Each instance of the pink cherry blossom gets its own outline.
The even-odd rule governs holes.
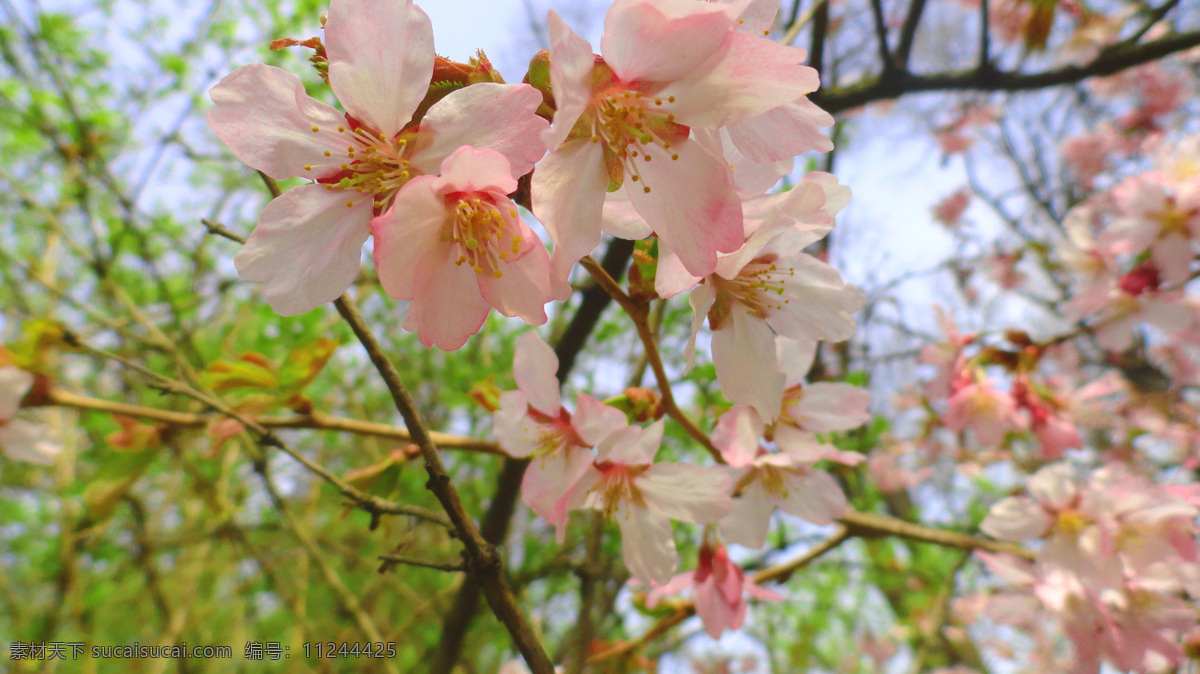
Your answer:
[[[817,89],[816,71],[800,65],[802,51],[736,30],[735,5],[674,0],[616,0],[607,13],[601,47],[603,58],[597,61],[587,42],[570,30],[556,13],[550,12],[551,79],[557,108],[552,126],[545,138],[551,152],[535,172],[532,185],[533,209],[555,241],[555,280],[564,280],[572,265],[599,242],[605,191],[624,184],[629,201],[654,232],[676,252],[689,272],[702,276],[713,272],[718,252],[731,252],[743,243],[739,202],[724,161],[690,138],[691,127],[714,128],[749,119],[796,100],[798,95]]]
[[[545,151],[538,135],[548,126],[533,113],[542,99],[538,92],[528,85],[475,84],[454,92],[434,104],[416,127],[410,123],[429,86],[434,64],[433,37],[428,16],[408,0],[372,4],[367,12],[360,0],[332,0],[326,30],[330,86],[346,110],[345,114],[308,96],[298,77],[264,64],[245,65],[224,78],[210,93],[216,107],[208,113],[209,125],[241,161],[273,178],[306,177],[316,182],[287,191],[265,208],[252,235],[234,260],[242,278],[265,282],[264,294],[271,307],[284,316],[302,313],[338,297],[353,281],[359,269],[362,246],[370,234],[370,219],[388,209],[402,186],[417,175],[436,173],[444,158],[464,144],[504,153],[516,177],[528,172]]]
[[[47,427],[21,419],[15,418],[22,400],[34,383],[33,375],[14,366],[2,366],[0,370],[0,453],[10,459],[45,465],[51,464],[61,449],[52,439]]]
[[[646,428],[628,426],[611,433],[597,445],[596,461],[570,489],[566,497],[568,509],[595,509],[615,518],[621,529],[623,559],[632,576],[644,585],[668,583],[678,562],[670,521],[674,519],[699,524],[711,523],[727,514],[731,507],[730,492],[733,485],[724,470],[683,463],[652,463],[662,438],[663,420],[659,421]]]
[[[731,560],[724,545],[719,541],[711,542],[706,539],[700,548],[698,564],[695,570],[677,575],[664,585],[653,588],[646,596],[646,606],[654,609],[664,596],[681,592],[692,587],[696,613],[700,618],[707,633],[714,639],[719,638],[723,631],[739,629],[745,620],[747,606],[745,594],[759,600],[782,601],[784,596],[758,586],[746,576],[744,570]]]
[[[941,420],[946,428],[953,431],[960,431],[969,427],[973,430],[979,443],[985,446],[997,446],[1002,442],[1007,431],[1021,429],[1023,424],[1012,396],[994,388],[990,380],[977,369],[969,368],[961,373],[958,380],[951,384],[947,409]]]
[[[786,379],[777,361],[774,342],[776,334],[795,339],[841,341],[850,337],[857,325],[851,315],[862,307],[866,297],[856,288],[843,282],[836,270],[801,250],[827,233],[832,226],[834,213],[845,203],[835,182],[826,180],[826,174],[812,174],[790,191],[745,202],[750,216],[745,226],[750,236],[738,251],[720,258],[714,273],[700,280],[689,273],[666,243],[662,241],[655,288],[666,298],[699,283],[689,298],[693,311],[692,337],[685,356],[692,362],[695,337],[706,317],[713,333],[712,346],[713,361],[723,390],[733,401],[753,405],[766,420],[778,415]]]
[[[532,509],[556,527],[558,542],[564,541],[567,519],[566,494],[591,466],[594,458],[590,448],[605,437],[626,425],[625,414],[584,394],[578,394],[575,413],[571,413],[561,405],[557,378],[558,358],[552,349],[533,331],[518,339],[514,360],[514,374],[519,390],[506,392],[500,396],[500,407],[494,414],[495,431],[502,447],[513,457],[531,457],[522,485],[522,498]]]
[[[516,190],[517,182],[504,155],[493,150],[479,150],[464,145],[442,161],[441,175],[416,177],[402,188],[388,211],[370,222],[376,241],[374,257],[382,287],[392,297],[411,301],[403,326],[407,330],[419,333],[422,343],[448,350],[460,348],[482,325],[491,307],[508,316],[518,316],[533,326],[546,322],[544,304],[550,300],[549,277],[549,256],[541,242],[519,216],[516,205],[505,195]]]
[[[847,500],[839,485],[827,472],[813,467],[816,462],[827,459],[852,465],[862,460],[862,455],[840,451],[833,447],[816,442],[815,438],[802,445],[792,445],[777,453],[769,453],[759,442],[767,428],[753,409],[744,405],[736,405],[720,418],[711,438],[728,464],[738,498],[734,499],[732,511],[718,524],[722,538],[749,547],[761,547],[765,542],[770,518],[776,507],[786,513],[817,524],[829,524],[847,510]]]

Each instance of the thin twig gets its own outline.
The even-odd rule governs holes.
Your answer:
[[[634,322],[644,347],[646,356],[652,370],[655,374],[662,398],[663,407],[667,414],[684,428],[685,432],[703,446],[717,463],[725,463],[720,451],[711,440],[678,406],[673,396],[669,379],[664,368],[654,335],[648,322],[648,311],[646,307],[633,301],[595,260],[589,256],[585,256],[581,263],[593,277],[626,312]]]

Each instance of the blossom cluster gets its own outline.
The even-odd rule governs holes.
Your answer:
[[[624,413],[581,392],[570,412],[560,399],[556,354],[533,332],[521,337],[513,366],[519,389],[502,395],[495,413],[495,432],[510,455],[532,459],[521,491],[526,502],[564,537],[569,511],[594,508],[614,517],[621,527],[626,565],[643,585],[683,587],[670,577],[677,564],[670,519],[716,526],[728,540],[761,547],[773,509],[828,524],[848,507],[838,483],[815,465],[826,460],[854,465],[862,456],[838,451],[815,435],[855,427],[867,419],[868,394],[847,384],[803,384],[819,340],[848,340],[865,297],[822,260],[802,251],[829,233],[850,192],[827,173],[810,173],[787,191],[767,194],[803,152],[833,149],[820,129],[834,120],[806,98],[819,86],[817,71],[803,65],[806,53],[767,38],[778,6],[770,1],[616,0],[607,12],[599,55],[552,10],[547,17],[551,49],[534,57],[524,84],[506,84],[484,56],[455,65],[435,55],[430,20],[411,0],[372,3],[333,0],[321,40],[282,42],[319,47],[315,62],[344,110],[311,99],[296,76],[262,63],[240,67],[213,88],[209,124],[240,160],[270,177],[310,179],[270,202],[234,263],[243,278],[262,282],[269,305],[284,316],[304,312],[340,296],[358,275],[362,245],[370,238],[380,285],[389,296],[409,302],[403,326],[427,345],[457,350],[481,327],[491,308],[536,327],[547,321],[546,303],[570,297],[572,268],[601,242],[602,235],[655,241],[654,292],[665,299],[688,292],[695,319],[685,363],[693,365],[697,335],[707,319],[718,381],[735,406],[718,422],[713,439],[725,466],[654,461],[666,422],[630,426]],[[720,577],[723,612],[701,608],[711,633],[740,625],[743,613],[741,577],[714,533],[706,541],[696,582],[699,605],[704,576]],[[552,239],[552,257],[519,209],[526,206]]]
[[[977,553],[989,570],[1012,584],[990,599],[984,612],[997,621],[1022,625],[1045,610],[1053,614],[1075,646],[1076,672],[1096,672],[1102,659],[1125,671],[1158,671],[1167,666],[1178,666],[1186,659],[1180,638],[1196,627],[1199,618],[1194,603],[1200,596],[1200,546],[1195,525],[1200,495],[1194,486],[1161,488],[1115,464],[1095,470],[1084,481],[1077,478],[1074,466],[1061,462],[1038,470],[1029,480],[1028,495],[1005,498],[993,506],[981,529],[996,538],[1018,542],[1036,538],[1042,541],[1035,563],[1023,563],[1009,556]]]

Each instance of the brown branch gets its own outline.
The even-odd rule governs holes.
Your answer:
[[[415,442],[421,451],[429,478],[427,486],[442,505],[464,544],[467,565],[495,614],[504,624],[518,649],[534,674],[553,674],[554,668],[527,618],[522,612],[503,572],[502,561],[495,547],[484,538],[463,505],[420,414],[401,380],[398,372],[370,330],[351,297],[344,295],[335,301],[335,306],[354,332],[384,381]]]
[[[678,406],[673,396],[669,379],[664,368],[655,337],[648,320],[649,313],[646,306],[638,303],[624,293],[617,282],[590,256],[585,256],[581,263],[593,277],[626,312],[633,320],[645,349],[646,357],[655,375],[661,394],[663,407],[667,414],[684,428],[685,432],[703,446],[718,463],[725,463],[720,451],[711,440]]]
[[[957,532],[916,524],[885,515],[850,510],[838,519],[847,529],[850,535],[861,537],[891,536],[965,550],[982,550],[990,552],[1011,554],[1023,559],[1032,561],[1036,556],[1036,552],[1016,544],[977,537]]]
[[[1103,51],[1091,62],[1082,66],[1070,65],[1035,73],[1020,73],[996,71],[986,66],[965,71],[941,73],[929,75],[879,76],[842,89],[817,91],[809,98],[832,114],[875,102],[894,99],[912,93],[940,91],[1027,91],[1075,83],[1090,77],[1108,75],[1180,52],[1200,45],[1200,30],[1168,36],[1151,42],[1135,45],[1119,44]]]
[[[173,411],[109,401],[75,394],[54,388],[46,394],[45,398],[37,401],[38,405],[52,405],[98,411],[161,422],[173,426],[188,428],[206,427],[213,419],[213,415]],[[285,417],[246,417],[265,428],[278,429],[307,429],[341,431],[362,435],[408,441],[412,441],[412,436],[406,429],[380,423],[330,416],[317,412],[308,414]],[[478,439],[431,431],[430,436],[439,447],[447,449],[457,449],[508,456],[505,451],[495,443]]]

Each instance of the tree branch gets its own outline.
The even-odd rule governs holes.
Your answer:
[[[578,355],[582,350],[604,311],[612,300],[606,291],[597,284],[582,291],[580,304],[570,322],[555,346],[555,352],[559,362],[556,377],[560,383],[565,382],[574,366]],[[462,646],[478,604],[479,587],[467,576],[443,622],[442,635],[430,669],[433,674],[446,674],[452,671],[459,658]],[[501,545],[507,537],[508,527],[514,513],[528,459],[507,459],[502,467],[490,505],[485,514],[481,530],[484,538],[493,545]],[[620,278],[633,253],[634,242],[615,238],[609,244],[604,256],[602,266],[610,276]]]
[[[353,300],[347,293],[335,300],[335,306],[359,339],[385,383],[415,442],[421,451],[429,478],[427,485],[442,505],[464,544],[467,565],[496,616],[503,622],[518,649],[534,674],[553,674],[554,668],[526,616],[522,613],[503,571],[502,561],[495,547],[485,539],[462,503],[421,416],[401,380],[398,372],[371,332]]]
[[[894,99],[912,93],[940,91],[1027,91],[1074,83],[1095,76],[1109,75],[1195,47],[1200,45],[1200,30],[1170,36],[1139,45],[1117,45],[1103,51],[1091,62],[1082,66],[1069,65],[1045,71],[1027,74],[995,71],[988,67],[929,75],[910,75],[901,78],[880,76],[843,89],[818,91],[810,95],[810,99],[832,114],[879,101]]]

